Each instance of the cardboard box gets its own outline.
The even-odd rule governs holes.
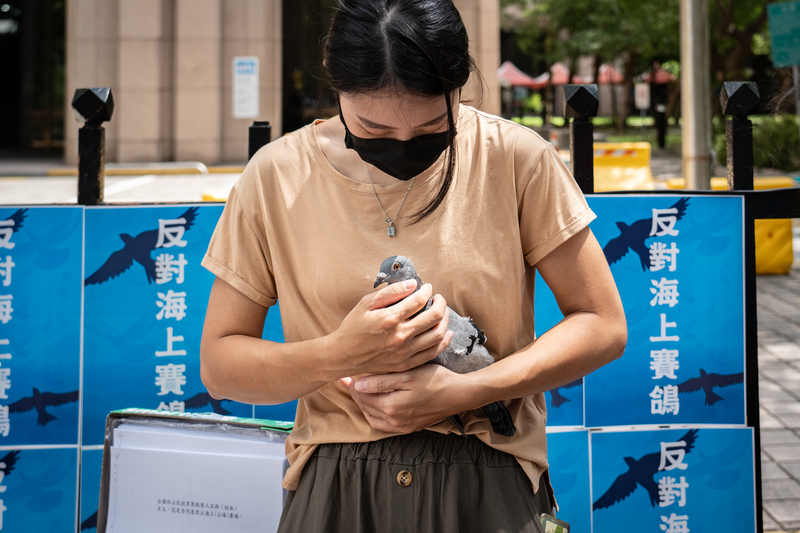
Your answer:
[[[293,423],[266,420],[237,418],[210,413],[183,413],[136,409],[110,412],[106,425],[97,531],[110,533],[191,531],[196,533],[227,532],[267,532],[277,530],[284,498],[281,482],[285,468],[284,443]]]

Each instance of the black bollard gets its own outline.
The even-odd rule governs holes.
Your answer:
[[[752,82],[724,82],[720,97],[723,116],[732,116],[726,122],[727,176],[727,187],[729,191],[753,191],[754,185],[752,122],[746,118],[760,106],[760,100],[756,84]],[[754,450],[761,450],[760,430],[757,315],[755,222],[755,196],[745,196],[744,209],[744,253],[745,285],[744,289],[746,358],[745,371],[746,395],[746,424],[753,428]],[[755,461],[755,477],[757,481],[755,486],[757,530],[764,531],[761,522],[762,505],[761,462]]]
[[[570,141],[571,171],[583,194],[590,194],[594,192],[593,166],[593,125],[591,119],[597,115],[599,104],[599,95],[596,83],[588,85],[564,85],[564,92],[565,101],[564,110],[564,119],[572,119],[570,126]]]
[[[114,109],[114,101],[110,88],[85,88],[76,90],[73,98],[72,105],[76,119],[85,125],[79,129],[78,150],[79,154],[78,175],[78,205],[100,205],[103,201],[105,150],[105,131],[101,124],[110,120]]]
[[[732,116],[726,122],[727,176],[728,190],[753,190],[754,186],[752,122],[746,117],[758,109],[761,104],[757,87],[754,82],[724,82],[720,97],[723,115]]]
[[[267,121],[254,121],[252,125],[249,128],[248,162],[259,149],[270,142],[271,142],[271,124]]]

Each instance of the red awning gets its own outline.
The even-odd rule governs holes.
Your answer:
[[[497,74],[502,86],[521,86],[533,89],[538,89],[547,86],[547,73],[536,78],[531,77],[520,70],[510,61],[506,61],[497,69]]]
[[[570,72],[562,62],[557,62],[552,65],[551,70],[553,74],[552,83],[553,85],[580,84],[589,84],[593,82],[591,76],[583,77],[574,74],[570,82]]]
[[[655,84],[667,84],[677,79],[677,77],[665,70],[659,66],[657,66],[655,72]],[[649,71],[641,75],[642,80],[647,83],[651,83],[652,71]]]
[[[623,81],[623,75],[616,69],[610,64],[607,63],[600,66],[598,77],[598,84],[621,84]]]

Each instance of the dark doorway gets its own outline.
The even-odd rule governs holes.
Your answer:
[[[322,39],[325,35],[329,19],[332,15],[335,4],[334,0],[308,0],[301,2],[290,0],[283,0],[283,128],[284,132],[294,131],[316,119],[324,119],[336,114],[336,105],[328,85],[322,62]]]
[[[4,81],[0,85],[0,152],[29,155],[60,155],[63,150],[63,117],[65,65],[65,0],[0,0],[0,76]]]

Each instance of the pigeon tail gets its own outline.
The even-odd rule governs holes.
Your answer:
[[[516,430],[510,413],[507,408],[503,403],[498,401],[499,402],[494,402],[483,407],[484,411],[488,417],[494,432],[500,435],[508,437],[514,436]]]
[[[559,392],[559,388],[548,391],[551,393],[551,407],[557,408],[566,402],[571,401],[570,399],[564,396]]]
[[[50,422],[58,418],[43,410],[39,412],[37,425],[41,426],[45,426]]]
[[[708,390],[706,394],[705,403],[705,405],[712,406],[717,402],[724,399],[724,398],[720,396],[713,392],[713,390]]]
[[[453,414],[455,415],[448,416],[447,419],[459,432],[462,436],[466,438],[467,436],[465,432],[463,427],[463,423],[460,418],[458,414]]]

